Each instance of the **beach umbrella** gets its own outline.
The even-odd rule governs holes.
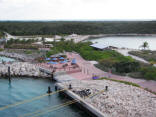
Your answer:
[[[64,57],[61,57],[58,59],[63,60],[64,60]]]
[[[52,60],[57,60],[57,58],[53,58]]]
[[[59,63],[66,63],[68,61],[62,61]]]
[[[51,61],[49,62],[48,63],[48,64],[52,64],[54,62]]]
[[[57,62],[53,62],[52,64],[59,64]]]
[[[46,58],[46,61],[52,60],[50,58]]]

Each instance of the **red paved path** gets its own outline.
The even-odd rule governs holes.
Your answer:
[[[81,70],[82,68],[82,72],[80,72],[72,74],[70,75],[76,78],[86,80],[91,79],[93,74],[97,75],[101,77],[107,77],[109,76],[110,78],[120,80],[132,82],[138,84],[144,88],[147,88],[151,90],[156,92],[156,81],[148,81],[141,79],[137,79],[129,77],[116,75],[108,73],[109,72],[105,72],[95,67],[94,65],[87,61],[82,58],[79,54],[75,53],[70,53],[68,52],[66,53],[68,58],[76,58],[77,63],[79,66]]]

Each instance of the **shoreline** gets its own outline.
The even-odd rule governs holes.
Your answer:
[[[143,115],[138,117],[144,117],[144,113],[148,114],[149,111],[154,114],[155,113],[155,109],[154,105],[150,111],[148,107],[152,104],[150,104],[151,102],[155,97],[155,95],[143,89],[136,87],[115,82],[108,81],[104,80],[98,81],[99,80],[89,81],[78,81],[70,80],[72,81],[60,82],[62,83],[57,83],[57,86],[63,88],[67,88],[69,84],[72,84],[72,89],[64,92],[66,95],[77,100],[79,104],[96,115],[98,117],[103,117],[109,115],[107,116],[115,117],[119,116],[121,114],[120,111],[124,112],[123,115],[123,116],[127,116],[132,114],[137,115],[138,113],[136,110],[138,109],[140,110],[139,114],[141,115]],[[98,95],[90,99],[82,98],[77,94],[73,92],[81,90],[80,91],[84,89],[90,89],[92,93],[90,94],[96,94],[96,92],[97,92],[104,89],[105,87],[106,86],[110,86],[109,87],[108,91],[103,91],[105,92],[100,95]],[[142,98],[146,100],[152,100],[148,102],[145,103],[148,105],[144,105],[143,108],[138,107],[140,106],[140,105],[144,100],[140,99]],[[132,90],[134,91],[133,96],[132,94]],[[125,104],[128,105],[130,106],[125,106]],[[153,117],[154,117],[154,115],[150,116]],[[136,102],[137,100],[138,104]],[[135,109],[132,108],[136,107],[135,108]]]

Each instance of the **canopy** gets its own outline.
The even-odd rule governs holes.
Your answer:
[[[57,62],[53,62],[52,64],[59,64]]]
[[[52,58],[52,60],[57,60],[57,58]]]
[[[66,63],[68,61],[64,60],[66,61],[60,61],[60,63]]]
[[[48,64],[52,64],[54,62],[51,61],[49,62],[48,63]]]
[[[46,58],[46,61],[52,60],[50,58]]]
[[[58,58],[61,60],[62,60],[65,58],[63,57]]]
[[[48,64],[57,64],[57,62],[53,62],[52,61],[48,62]]]

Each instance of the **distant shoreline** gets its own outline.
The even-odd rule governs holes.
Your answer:
[[[116,36],[156,36],[156,34],[101,34],[97,35],[89,35],[88,39],[97,38],[107,37]]]

